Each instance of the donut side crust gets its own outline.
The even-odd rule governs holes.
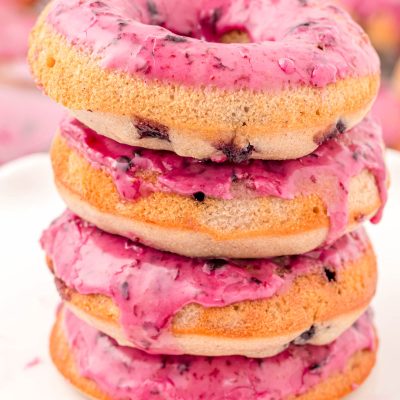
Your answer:
[[[47,10],[40,18],[31,35],[29,57],[31,68],[38,84],[50,97],[71,110],[86,113],[91,112],[114,116],[126,117],[124,127],[139,121],[150,121],[168,128],[170,135],[169,140],[144,139],[138,142],[143,147],[171,150],[179,154],[202,158],[216,154],[225,146],[232,146],[240,151],[250,145],[255,148],[251,157],[266,159],[283,159],[296,158],[310,153],[327,137],[335,131],[338,122],[349,128],[360,122],[370,109],[378,91],[380,80],[379,74],[362,77],[351,77],[337,81],[323,89],[306,86],[289,88],[278,92],[256,92],[249,90],[224,90],[216,88],[201,89],[176,84],[147,80],[113,71],[107,71],[101,68],[98,61],[72,46],[46,22]],[[127,132],[121,139],[132,145],[132,132]],[[84,123],[90,124],[90,116],[86,115]]]
[[[176,194],[159,192],[131,201],[121,198],[111,177],[101,170],[94,167],[76,150],[70,147],[59,134],[53,143],[51,155],[56,184],[62,197],[72,211],[106,231],[130,237],[138,237],[145,243],[153,247],[189,256],[210,257],[256,258],[305,253],[321,245],[327,237],[329,222],[326,206],[318,195],[302,196],[287,200],[269,196],[261,197],[247,197],[231,200],[226,200],[207,198],[201,204],[193,198]],[[348,231],[354,229],[363,220],[376,213],[381,205],[381,201],[376,181],[372,174],[365,170],[351,180],[349,198],[349,212]]]

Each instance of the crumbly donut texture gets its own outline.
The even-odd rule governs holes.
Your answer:
[[[72,211],[105,231],[137,239],[150,246],[183,255],[205,257],[259,258],[305,253],[320,246],[328,239],[332,241],[355,228],[363,221],[375,215],[385,202],[387,179],[380,139],[371,147],[360,140],[360,152],[351,147],[342,146],[344,157],[330,156],[325,160],[330,172],[314,192],[313,169],[309,167],[305,180],[296,179],[298,171],[303,167],[299,164],[291,181],[296,185],[302,185],[305,194],[295,192],[292,185],[288,186],[287,198],[280,198],[277,191],[270,192],[269,177],[260,183],[257,190],[266,190],[265,195],[249,195],[247,189],[238,189],[234,198],[214,198],[195,195],[198,190],[213,190],[212,195],[221,185],[210,185],[211,176],[207,177],[207,166],[204,175],[204,184],[192,188],[193,196],[174,193],[175,188],[182,188],[183,178],[175,179],[172,189],[164,192],[156,185],[158,174],[150,169],[138,172],[134,181],[130,181],[132,174],[128,175],[121,169],[115,169],[116,161],[106,155],[88,162],[87,154],[96,155],[97,149],[84,152],[73,146],[62,136],[55,137],[51,154],[56,184],[62,197]],[[137,182],[148,190],[148,195],[137,196]],[[111,161],[111,169],[107,169],[105,162]],[[279,181],[281,175],[277,174],[273,182]],[[125,183],[121,190],[117,189],[120,182]],[[199,180],[199,173],[192,179]],[[309,162],[315,163],[312,156]],[[133,199],[128,193],[134,193]],[[371,144],[369,135],[367,141]]]
[[[334,343],[324,347],[303,346],[297,347],[293,346],[280,355],[268,359],[256,360],[239,357],[206,358],[155,356],[147,355],[136,350],[118,346],[111,340],[66,312],[60,314],[51,336],[50,351],[54,363],[64,377],[83,393],[94,399],[105,400],[117,400],[124,399],[147,400],[150,396],[162,398],[166,400],[178,398],[193,400],[200,398],[220,400],[230,395],[239,400],[253,398],[265,400],[277,399],[282,400],[314,400],[339,399],[357,388],[367,377],[375,363],[377,342],[376,336],[369,320],[363,317]],[[202,384],[197,383],[202,379]]]
[[[343,11],[325,2],[286,0],[278,3],[264,0],[248,3],[240,0],[223,4],[222,13],[209,10],[205,20],[219,15],[215,32],[225,34],[228,26],[242,26],[250,35],[254,29],[252,40],[261,44],[221,44],[214,36],[210,42],[172,34],[165,28],[159,27],[146,2],[136,1],[146,25],[140,24],[142,31],[135,39],[137,15],[123,14],[127,3],[119,0],[117,8],[105,2],[55,0],[49,5],[32,33],[29,59],[35,79],[48,95],[74,112],[77,117],[100,133],[125,143],[149,148],[171,150],[182,156],[219,159],[243,152],[247,158],[272,159],[293,159],[311,153],[323,140],[334,132],[356,126],[369,111],[379,88],[379,60],[366,35]],[[195,8],[202,2],[176,2],[170,1],[157,8],[157,19],[185,12],[185,17],[177,20],[187,21],[196,16]],[[178,21],[170,21],[175,32],[188,33],[194,26],[173,26]],[[267,31],[257,25],[266,24],[264,16],[271,17]],[[251,18],[245,19],[245,8],[250,7]],[[278,33],[277,41],[271,41],[272,30]],[[161,9],[172,6],[174,11]],[[321,27],[320,20],[329,22]]]
[[[193,259],[158,251],[120,237],[105,233],[68,212],[54,222],[41,238],[61,296],[73,311],[100,330],[115,338],[120,344],[132,346],[156,354],[230,355],[239,354],[254,357],[265,357],[279,353],[291,342],[299,343],[326,344],[335,339],[354,322],[367,307],[375,292],[377,277],[376,260],[368,238],[363,229],[338,240],[334,245],[300,256],[258,260],[225,260]]]

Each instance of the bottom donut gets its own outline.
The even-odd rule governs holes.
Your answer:
[[[61,374],[81,392],[93,399],[104,400],[137,400],[160,399],[193,400],[198,399],[211,400],[279,400],[283,399],[324,400],[340,399],[358,387],[368,376],[375,363],[377,346],[377,339],[369,313],[364,314],[355,324],[330,345],[324,346],[291,346],[279,355],[264,359],[253,359],[237,356],[223,357],[165,356],[150,355],[135,349],[120,346],[112,339],[96,330],[80,320],[67,309],[61,308],[51,335],[50,350],[53,361]]]

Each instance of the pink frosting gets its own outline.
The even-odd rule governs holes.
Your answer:
[[[328,242],[331,243],[342,235],[348,223],[348,197],[351,178],[359,174],[362,170],[367,169],[375,176],[382,200],[382,208],[386,201],[387,193],[386,185],[387,175],[384,163],[381,128],[368,118],[350,131],[324,143],[310,155],[297,160],[277,161],[250,160],[241,164],[219,163],[181,157],[173,153],[132,147],[121,144],[97,134],[76,120],[66,118],[61,125],[61,134],[68,142],[70,146],[76,149],[97,168],[101,168],[112,177],[121,197],[130,200],[158,191],[176,193],[187,197],[199,192],[213,198],[230,199],[235,197],[235,187],[241,184],[248,188],[254,196],[273,196],[285,199],[292,199],[300,195],[319,194],[326,204],[331,225]],[[158,175],[155,183],[146,182],[135,176],[136,171],[151,171]],[[373,221],[379,221],[380,211]]]
[[[139,400],[159,399],[170,400],[282,400],[292,396],[298,396],[335,374],[342,372],[353,355],[360,351],[374,349],[376,336],[368,314],[360,318],[357,323],[331,344],[327,346],[291,346],[281,354],[268,359],[252,359],[241,357],[220,357],[212,358],[185,356],[168,356],[150,355],[134,349],[119,346],[111,339],[85,324],[69,312],[65,310],[64,330],[79,372],[82,376],[94,381],[99,388],[114,399]]]
[[[35,89],[31,88],[15,87],[0,85],[0,164],[4,163],[16,158],[35,152],[44,151],[48,150],[52,138],[64,113],[63,109],[58,105],[52,102]]]
[[[82,294],[100,294],[110,297],[120,310],[121,323],[127,336],[136,347],[151,353],[181,354],[181,350],[174,346],[170,330],[170,323],[174,315],[186,305],[196,303],[206,307],[218,307],[244,301],[269,298],[288,289],[294,278],[301,275],[319,272],[329,280],[335,280],[345,262],[359,258],[370,244],[363,230],[343,237],[333,246],[300,256],[287,257],[259,260],[216,260],[193,259],[152,249],[118,236],[105,233],[67,211],[45,231],[42,238],[42,246],[52,261],[55,275],[59,279],[68,287]]]
[[[364,76],[379,73],[379,60],[366,35],[351,19],[346,13],[327,1],[307,0],[194,0],[190,1],[160,0],[115,0],[111,1],[77,0],[55,0],[47,19],[48,23],[77,48],[86,52],[100,63],[101,67],[139,76],[143,79],[153,79],[193,86],[210,85],[226,89],[248,88],[259,91],[274,90],[301,85],[323,87],[344,78]],[[237,28],[248,33],[253,43],[247,44],[223,44],[218,42],[223,34]]]
[[[375,118],[381,122],[385,143],[390,147],[394,147],[400,149],[400,97],[392,87],[388,83],[384,83],[382,86],[372,112]]]

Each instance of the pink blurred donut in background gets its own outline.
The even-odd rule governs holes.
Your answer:
[[[372,110],[373,114],[381,124],[386,145],[391,148],[398,150],[400,150],[400,96],[391,85],[390,82],[383,82],[378,96]]]
[[[50,142],[60,119],[63,113],[63,109],[38,91],[33,89],[22,87],[15,87],[7,85],[0,85],[0,165],[22,156],[36,152],[48,150]]]
[[[35,87],[30,75],[26,60],[28,45],[28,37],[36,19],[38,12],[45,2],[22,0],[0,0],[0,165],[19,157],[40,151],[47,151],[63,111],[62,107],[55,104],[39,92]]]
[[[400,52],[400,0],[338,0],[365,29],[369,35],[372,42],[379,52],[383,53],[386,57],[389,54],[394,55]]]

